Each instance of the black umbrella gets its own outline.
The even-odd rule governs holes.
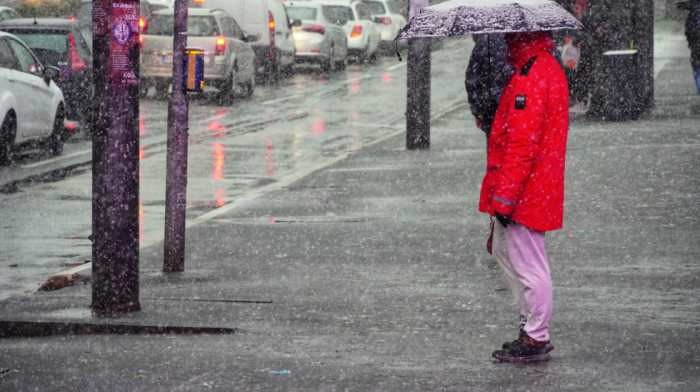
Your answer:
[[[548,0],[451,0],[424,8],[399,32],[396,39],[427,37],[454,36],[478,33],[517,32],[570,29],[579,29],[583,27],[577,19],[554,1]]]

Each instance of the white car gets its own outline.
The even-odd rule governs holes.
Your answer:
[[[289,0],[284,3],[289,17],[292,21],[296,50],[296,62],[319,62],[324,71],[339,69],[344,69],[347,63],[348,47],[348,39],[340,20],[333,20],[328,8],[332,2],[320,1],[293,1]]]
[[[365,0],[364,3],[368,5],[375,22],[381,31],[381,44],[385,47],[391,47],[398,33],[407,23],[406,18],[400,14],[399,6],[395,0]]]
[[[11,8],[10,7],[0,6],[0,22],[4,20],[15,19],[21,18],[21,16],[18,12]]]
[[[40,141],[50,153],[57,155],[61,154],[66,133],[64,123],[65,104],[63,94],[54,81],[60,75],[57,67],[44,67],[30,49],[15,36],[4,32],[0,32],[0,164],[5,165],[9,164],[14,160],[18,145]]]
[[[359,0],[334,0],[328,6],[329,13],[342,24],[348,37],[348,49],[349,55],[356,57],[361,61],[375,59],[379,49],[380,35],[380,31],[373,19],[368,5]]]
[[[222,100],[230,104],[239,92],[245,97],[249,97],[254,93],[255,83],[254,53],[249,42],[254,42],[257,37],[245,35],[233,17],[222,9],[188,8],[187,29],[188,33],[187,47],[204,49],[204,84],[218,89]],[[166,95],[172,80],[174,9],[163,9],[153,13],[148,22],[147,30],[142,35],[142,45],[140,63],[140,82],[143,87],[154,85],[159,96]]]

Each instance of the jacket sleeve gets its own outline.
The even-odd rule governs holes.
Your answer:
[[[505,127],[506,133],[502,147],[503,155],[494,190],[494,209],[499,212],[508,215],[512,213],[514,208],[517,203],[524,184],[530,174],[539,149],[545,117],[547,93],[547,79],[540,76],[542,72],[547,72],[540,67],[534,66],[528,76],[516,76],[511,102],[508,103]]]

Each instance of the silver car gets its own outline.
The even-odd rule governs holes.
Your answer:
[[[329,7],[332,5],[328,2],[306,1],[287,1],[285,4],[289,18],[294,22],[293,32],[296,45],[296,62],[319,62],[324,70],[344,69],[347,64],[348,48],[348,39],[341,20],[333,19]],[[302,21],[299,26],[297,21]]]
[[[394,46],[394,40],[401,28],[403,28],[408,22],[402,13],[398,4],[395,0],[366,0],[363,2],[370,7],[370,11],[381,33],[381,45],[386,48]]]
[[[348,37],[348,47],[349,55],[353,56],[362,61],[370,60],[375,58],[379,50],[380,32],[372,17],[369,6],[360,0],[334,0],[327,6],[334,20],[339,20],[343,25]]]
[[[253,94],[255,86],[254,53],[249,42],[257,40],[254,36],[246,36],[233,18],[226,11],[197,8],[189,8],[187,29],[188,33],[187,47],[204,49],[204,85],[217,88],[223,101],[231,104],[239,92],[247,98]],[[143,95],[147,92],[147,87],[153,84],[159,97],[167,94],[172,78],[174,9],[165,9],[154,12],[148,22],[147,29],[142,36],[142,42],[140,75]]]

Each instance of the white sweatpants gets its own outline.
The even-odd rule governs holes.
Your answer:
[[[521,316],[525,318],[526,322],[523,329],[531,338],[541,342],[550,340],[548,332],[552,311],[552,287],[548,261],[544,246],[544,232],[535,231],[517,223],[512,224],[505,228],[496,220],[494,225],[493,248],[492,252],[503,271],[507,282],[514,297],[517,308]]]

